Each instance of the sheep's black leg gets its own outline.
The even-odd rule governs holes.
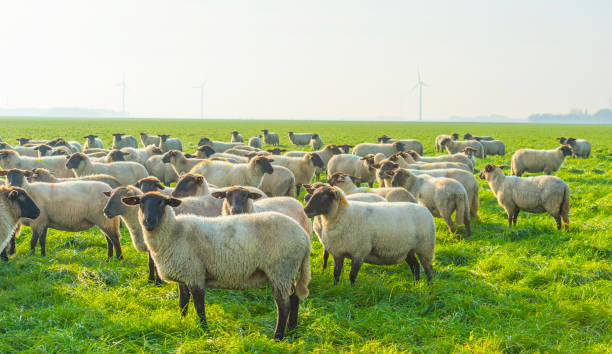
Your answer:
[[[325,270],[327,266],[329,255],[329,251],[325,250],[324,249],[323,260],[323,270]]]
[[[471,222],[468,213],[466,213],[466,217],[465,218],[464,223],[466,230],[466,237],[472,236],[471,235],[472,231],[471,230]]]
[[[287,323],[288,316],[290,311],[290,303],[289,298],[286,294],[281,291],[277,289],[273,289],[273,294],[277,309],[277,319],[274,337],[275,340],[282,340],[284,337],[285,330]]]
[[[517,209],[514,213],[513,220],[513,225],[516,226],[518,216],[520,212],[521,211]]]
[[[7,251],[8,247],[8,245],[6,248],[1,251],[3,252],[0,252],[0,259],[4,261],[8,261]]]
[[[123,259],[122,251],[120,242],[119,237],[119,235],[114,231],[110,231],[108,232],[108,236],[107,238],[111,241],[111,245],[114,249],[116,258],[120,260]],[[111,253],[109,258],[113,257],[112,256],[112,253]]]
[[[414,282],[416,285],[416,282],[420,280],[420,267],[417,259],[416,258],[415,254],[412,250],[408,255],[406,259],[406,261],[410,268],[413,275]]]
[[[300,184],[296,184],[296,198],[300,198],[299,197],[301,190],[302,185]]]
[[[556,222],[557,228],[559,230],[561,230],[562,225],[561,222],[561,218],[560,216],[556,216],[554,217]]]
[[[31,253],[33,256],[35,253],[35,249],[38,242],[39,237],[39,233],[34,229],[32,229],[32,234],[30,243]]]
[[[44,228],[40,233],[39,242],[41,249],[41,256],[45,257],[46,255],[46,244],[47,228]]]
[[[111,240],[109,236],[105,235],[105,237],[107,244],[107,261],[109,261],[112,259],[113,255],[113,245]]]
[[[14,255],[16,251],[16,241],[15,232],[14,232],[9,243],[8,251],[8,255]]]
[[[297,326],[298,319],[299,301],[299,297],[294,293],[289,297],[290,303],[290,308],[288,324],[288,329],[291,330],[295,329]]]
[[[351,265],[351,269],[349,274],[349,278],[352,286],[353,285],[354,285],[357,276],[361,266],[362,266],[363,262],[363,260],[359,259],[353,259]]]
[[[508,216],[508,227],[510,228],[512,227],[513,217],[513,213],[509,211],[507,212]]]
[[[148,254],[148,267],[149,271],[148,280],[150,282],[154,282],[155,280],[155,275],[156,271],[154,262],[149,251]]]
[[[200,319],[200,324],[203,329],[207,330],[207,325],[205,311],[205,290],[195,285],[191,286],[187,286],[193,298],[194,306],[198,315]]]
[[[187,315],[189,302],[190,298],[190,293],[189,289],[186,285],[182,283],[178,283],[179,303],[179,307],[181,312],[181,316],[184,317]]]
[[[344,261],[344,257],[334,257],[334,285],[337,285],[339,281],[340,275],[342,271]]]
[[[373,182],[368,182],[369,187],[372,188],[373,188],[373,186],[374,182],[372,181]],[[383,187],[382,185],[381,187]]]

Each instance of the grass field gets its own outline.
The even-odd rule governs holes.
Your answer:
[[[61,137],[83,141],[82,135],[97,133],[109,147],[112,133],[168,133],[183,140],[185,151],[193,151],[200,136],[229,141],[231,130],[239,130],[246,139],[265,127],[280,134],[281,144],[288,145],[287,130],[319,132],[326,143],[374,142],[379,134],[420,139],[425,145],[427,154],[433,154],[433,141],[437,134],[456,132],[495,136],[507,144],[507,156],[478,161],[479,170],[488,162],[509,164],[511,153],[520,148],[553,148],[559,135],[587,138],[594,148],[590,159],[567,159],[557,175],[571,187],[570,232],[557,231],[551,216],[520,213],[517,228],[508,229],[505,212],[498,204],[485,181],[480,181],[481,221],[473,221],[473,236],[466,240],[449,233],[443,222],[436,218],[437,240],[433,284],[413,283],[408,266],[364,266],[354,287],[349,285],[347,267],[338,286],[333,286],[332,269],[322,272],[322,246],[313,240],[311,296],[301,303],[298,329],[278,344],[271,339],[275,322],[275,308],[269,289],[245,291],[209,290],[206,295],[209,332],[200,330],[192,304],[185,320],[179,316],[177,290],[174,284],[155,286],[146,282],[146,256],[132,248],[127,230],[122,230],[125,260],[106,262],[104,237],[97,229],[79,233],[48,231],[47,258],[29,254],[30,231],[26,227],[18,241],[17,253],[7,262],[0,263],[0,351],[88,352],[115,351],[178,352],[227,351],[295,352],[341,350],[375,352],[413,351],[434,352],[610,352],[612,348],[610,331],[612,302],[612,126],[498,124],[461,124],[256,121],[1,119],[0,137],[13,144],[18,137],[43,138]]]

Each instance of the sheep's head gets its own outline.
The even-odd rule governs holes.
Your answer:
[[[419,153],[414,150],[413,150],[406,151],[406,153],[415,160],[418,160],[420,157]]]
[[[142,225],[149,232],[153,231],[158,227],[159,227],[166,210],[166,206],[177,207],[181,204],[181,200],[165,196],[157,192],[145,193],[142,197],[137,196],[127,197],[122,199],[123,203],[129,206],[139,205],[140,210],[139,214],[139,218]]]
[[[172,196],[177,198],[181,198],[198,195],[198,191],[206,182],[203,176],[196,174],[187,173],[181,176],[177,183],[173,192],[172,191]],[[207,188],[207,184],[205,187]]]
[[[315,182],[315,183],[308,185],[303,185],[306,191],[306,193],[304,196],[304,202],[307,203],[310,199],[311,198],[313,193],[319,188],[324,187],[332,187],[329,184],[321,182]]]
[[[342,154],[342,151],[338,146],[334,145],[328,145],[322,150],[325,151],[330,152],[334,155],[337,155]]]
[[[107,192],[103,192],[109,199],[103,211],[105,216],[110,219],[118,216],[127,214],[130,210],[130,207],[121,202],[123,198],[130,197],[139,196],[143,194],[139,189],[132,186],[122,186],[114,189],[114,190]]]
[[[289,137],[293,137],[294,133],[295,132],[289,131],[288,134]]]
[[[312,165],[319,168],[324,168],[325,166],[324,162],[323,161],[320,156],[316,153],[307,153],[305,156],[305,158],[309,160]]]
[[[4,203],[0,203],[10,207],[6,208],[7,212],[11,213],[15,219],[23,218],[36,219],[40,214],[40,210],[38,207],[24,189],[12,186],[14,187],[0,187],[0,199],[4,201]]]
[[[266,151],[274,155],[279,155],[283,152],[286,152],[286,149],[285,149],[273,148],[275,149],[270,149]]]
[[[23,138],[17,138],[16,141],[18,141],[20,145],[24,145],[28,143],[30,140],[29,138],[25,138],[21,137]]]
[[[199,145],[197,152],[197,156],[201,158],[207,158],[214,154],[215,154],[215,152],[210,146],[206,145],[201,145],[200,147]]]
[[[567,156],[572,156],[574,153],[574,151],[571,146],[567,145],[563,145],[558,148],[562,153],[564,157]]]
[[[561,145],[562,143],[562,145],[566,143],[567,141],[568,140],[564,137],[560,137],[555,139],[558,140]]]
[[[467,134],[464,134],[463,139],[466,140],[471,140],[473,136],[469,133],[465,133]]]
[[[111,150],[108,155],[108,161],[111,162],[126,161],[125,158],[125,154],[123,151],[114,149],[116,150]]]
[[[455,139],[445,138],[440,142],[440,144],[443,148],[444,147],[452,140],[453,140]]]
[[[230,215],[244,214],[249,212],[249,199],[256,200],[260,198],[261,194],[252,192],[245,188],[240,186],[234,186],[221,191],[213,192],[212,196],[218,199],[225,199],[223,209],[229,211]]]
[[[8,186],[23,187],[29,182],[29,180],[33,175],[32,171],[28,170],[14,169],[8,169],[10,170],[0,171],[0,176],[6,177],[7,183]]]
[[[163,134],[159,135],[161,142],[166,142],[167,140],[167,139],[171,136],[166,134]]]
[[[261,169],[264,173],[271,174],[274,172],[273,168],[271,164],[274,160],[272,159],[267,158],[263,156],[257,156],[250,160],[249,164],[256,166]]]
[[[49,155],[48,152],[53,150],[54,149],[50,146],[45,144],[42,144],[35,147],[34,146],[34,150],[36,150],[40,153],[39,154],[40,157]]]
[[[378,142],[386,143],[391,139],[390,137],[386,135],[383,135],[377,138]]]
[[[452,133],[451,136],[452,140],[458,140],[459,138],[459,134],[457,133]]]
[[[350,149],[354,147],[353,146],[348,144],[344,144],[337,146],[344,152],[342,153],[348,154],[350,153]]]
[[[359,159],[362,160],[365,167],[367,167],[369,171],[373,171],[374,169],[373,164],[374,166],[375,160],[375,155],[371,154],[368,154],[364,156]]]
[[[67,141],[65,139],[61,138],[57,138],[48,142],[47,145],[54,147],[64,146],[69,147],[69,145]]]
[[[346,186],[353,185],[354,187],[355,183],[354,182],[358,181],[358,178],[349,175],[341,172],[334,172],[328,179],[327,183],[331,186],[336,186],[341,188]]]
[[[385,179],[389,179],[391,178],[387,172],[392,171],[393,171],[399,168],[399,164],[396,163],[392,161],[386,160],[385,160],[378,164],[372,165],[378,170],[377,173],[379,178],[384,180]]]
[[[234,130],[233,132],[232,130],[232,136],[236,137],[239,133],[239,132]]]
[[[467,146],[463,151],[465,155],[469,157],[470,158],[472,158],[477,150],[477,149],[474,148],[470,146]]]
[[[143,193],[154,192],[152,191],[164,190],[165,188],[161,183],[161,181],[156,177],[152,176],[148,176],[139,180],[135,185],[135,187],[139,188]]]
[[[123,135],[126,135],[122,133],[114,133],[112,134],[115,140],[117,141],[121,141]]]
[[[404,151],[405,149],[405,144],[401,142],[394,142],[392,145],[397,152]]]
[[[341,204],[345,206],[348,205],[343,193],[339,188],[323,186],[317,189],[312,195],[304,208],[304,211],[309,218],[319,215],[325,215],[334,212],[339,206]]]
[[[490,176],[496,173],[500,173],[503,174],[502,170],[507,168],[507,166],[497,166],[493,164],[487,164],[480,172],[479,174],[479,178],[484,180],[486,179]]]
[[[314,133],[311,137],[311,140],[314,140],[319,139],[319,135],[315,133],[315,135]]]
[[[174,150],[170,150],[165,154],[163,155],[162,160],[163,163],[171,163],[177,159],[182,156],[182,152],[172,149]]]
[[[93,143],[98,136],[96,135],[90,134],[84,137],[84,138],[88,140],[91,143]]]
[[[262,129],[264,130],[260,130],[265,134],[268,134],[269,132],[270,131],[266,129]]]
[[[212,140],[211,139],[207,137],[204,137],[199,140],[198,145],[199,147],[205,145],[210,145],[212,144]]]
[[[576,139],[572,137],[571,137],[566,140],[566,144],[571,146],[574,147],[575,147],[576,143]]]
[[[414,182],[416,176],[406,169],[397,169],[394,171],[387,171],[387,175],[392,178],[391,183],[391,187],[403,187],[408,189]]]
[[[78,169],[79,165],[88,158],[84,154],[80,153],[74,153],[74,154],[66,156],[67,162],[66,167],[69,169]]]
[[[149,153],[152,155],[163,155],[163,151],[158,147],[151,145],[149,148]],[[124,154],[128,154],[126,153],[124,152]]]

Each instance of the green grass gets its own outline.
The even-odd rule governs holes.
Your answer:
[[[280,134],[282,144],[289,145],[287,130],[319,132],[327,143],[373,142],[383,132],[393,137],[414,137],[424,142],[427,154],[432,154],[434,138],[437,134],[454,132],[496,136],[507,144],[508,156],[477,161],[480,169],[489,161],[509,164],[512,152],[520,148],[553,148],[559,135],[587,138],[594,146],[591,159],[567,159],[557,175],[571,187],[570,233],[557,231],[550,215],[521,213],[517,227],[509,230],[503,209],[497,203],[485,181],[481,181],[481,220],[473,223],[473,236],[467,240],[450,234],[442,221],[436,218],[437,240],[434,283],[414,285],[407,265],[363,267],[355,286],[350,287],[346,266],[339,285],[334,287],[331,268],[322,273],[322,248],[318,241],[313,241],[311,296],[301,303],[298,329],[279,344],[271,340],[276,311],[268,288],[246,291],[208,290],[206,300],[210,332],[201,331],[192,306],[185,320],[179,316],[176,285],[156,286],[146,283],[146,256],[133,250],[126,230],[122,230],[125,260],[105,262],[105,242],[99,230],[72,233],[49,230],[46,258],[29,255],[29,228],[25,228],[18,242],[17,255],[0,265],[0,352],[30,351],[63,352],[112,351],[181,352],[223,351],[297,352],[339,350],[375,352],[411,351],[434,352],[608,352],[612,350],[610,329],[612,302],[612,126],[451,124],[255,121],[113,120],[3,119],[0,136],[11,143],[18,137],[79,139],[89,133],[99,134],[108,146],[114,131],[137,135],[141,131],[170,134],[182,139],[186,151],[193,151],[200,136],[229,140],[231,130],[237,129],[247,138],[265,127]]]

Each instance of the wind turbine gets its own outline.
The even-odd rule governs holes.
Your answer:
[[[412,89],[413,90],[417,88],[418,86],[419,92],[419,121],[422,121],[422,90],[423,86],[431,87],[425,83],[421,78],[420,71],[421,70],[417,69],[418,78],[418,82],[416,84]]]
[[[125,73],[123,73],[123,75],[122,82],[117,85],[118,87],[119,85],[122,89],[122,114],[125,118],[126,112],[125,108],[126,98],[126,86]]]
[[[202,82],[203,83],[199,86],[195,86],[192,88],[199,88],[200,90],[200,118],[203,119],[203,112],[204,94],[204,89],[206,84],[206,80]]]

